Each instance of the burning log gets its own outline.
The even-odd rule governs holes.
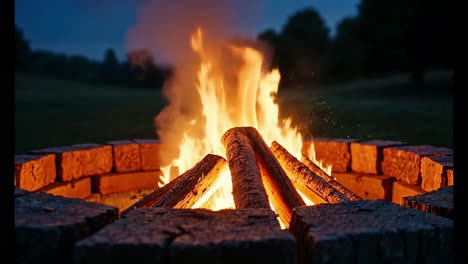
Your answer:
[[[262,182],[260,170],[256,161],[255,154],[250,142],[246,135],[244,135],[240,129],[229,129],[222,137],[222,142],[226,149],[226,155],[229,167],[231,172],[233,197],[235,205],[237,209],[246,208],[270,208],[268,197]]]
[[[305,204],[301,197],[289,180],[285,172],[272,153],[265,142],[262,137],[254,127],[238,127],[229,129],[223,136],[223,145],[228,146],[235,143],[227,140],[231,138],[236,138],[229,135],[234,134],[242,134],[248,138],[248,140],[244,140],[243,144],[249,144],[253,150],[259,167],[261,172],[261,177],[264,184],[270,195],[268,196],[273,206],[276,210],[280,218],[285,226],[288,227],[292,214],[292,210],[296,207],[305,205]],[[228,162],[237,157],[228,158]],[[240,161],[239,165],[245,167]]]
[[[337,203],[350,200],[350,199],[315,173],[291,154],[283,147],[278,142],[274,141],[271,146],[271,150],[279,162],[288,173],[287,175],[297,188],[307,197],[315,203],[323,203],[322,200],[328,203]],[[317,194],[322,199],[317,202]]]
[[[219,173],[226,164],[226,160],[220,156],[212,154],[208,154],[193,167],[177,178],[181,178],[162,198],[153,205],[153,207],[187,208],[191,208],[196,201],[205,194],[206,190],[212,187]]]
[[[302,163],[307,166],[310,170],[320,177],[326,181],[331,185],[342,193],[351,200],[353,201],[357,200],[361,200],[363,199],[356,194],[345,187],[324,171],[322,169],[306,156],[302,153]]]
[[[160,188],[152,192],[138,201],[128,208],[121,212],[121,216],[122,216],[133,210],[137,208],[145,208],[152,207],[163,197],[168,193],[168,191],[181,181],[184,177],[184,175],[181,175],[171,181]]]

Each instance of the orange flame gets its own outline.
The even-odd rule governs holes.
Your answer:
[[[277,95],[280,78],[279,69],[266,70],[265,60],[261,52],[253,47],[229,42],[219,43],[205,42],[204,31],[198,27],[191,37],[190,43],[192,49],[200,59],[195,87],[200,98],[202,107],[202,116],[191,119],[183,133],[183,138],[179,148],[179,156],[171,162],[168,166],[161,168],[165,177],[164,184],[171,180],[170,173],[172,166],[178,166],[180,173],[188,170],[208,153],[216,154],[225,157],[225,150],[221,142],[222,135],[230,128],[240,126],[251,126],[256,128],[262,136],[267,144],[276,141],[285,147],[293,155],[300,160],[302,145],[302,136],[293,125],[290,118],[279,120],[279,109],[275,99]],[[194,207],[204,207],[208,198],[216,201],[210,203],[209,209],[216,210],[235,207],[232,196],[232,186],[229,171],[224,171],[217,181],[217,187],[199,201]],[[190,129],[203,129],[203,135],[194,136]],[[303,196],[306,204],[314,204]],[[230,66],[226,61],[233,62]]]

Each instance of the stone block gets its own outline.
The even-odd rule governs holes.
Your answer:
[[[324,138],[314,138],[310,141],[303,142],[303,153],[312,143],[315,151],[315,157],[317,161],[322,163],[324,167],[332,166],[332,172],[349,172],[351,164],[351,160],[350,143],[358,141],[354,139]]]
[[[32,151],[31,153],[38,153],[55,154],[57,159],[57,181],[67,182],[82,177],[107,173],[111,171],[112,167],[112,147],[108,145],[92,144],[79,144],[75,145],[60,147],[55,147]]]
[[[420,168],[421,162],[421,158],[425,156],[446,156],[453,155],[453,150],[446,148],[442,148],[425,145],[419,145],[417,146],[404,146],[388,147],[383,149],[382,171],[384,175],[394,177],[399,180],[409,184],[419,186],[421,183]]]
[[[104,195],[114,193],[128,192],[133,191],[143,190],[154,189],[158,188],[158,182],[162,174],[160,170],[156,171],[144,171],[134,172],[118,173],[114,173],[99,175],[92,177],[92,191]]]
[[[119,220],[107,226],[92,236],[78,242],[75,247],[74,254],[76,263],[88,264],[95,263],[130,263],[136,261],[140,263],[206,263],[210,264],[219,263],[297,263],[297,252],[296,241],[289,231],[281,229],[274,213],[269,209],[248,209],[211,211],[204,209],[139,208],[130,212]]]
[[[381,164],[383,157],[383,149],[384,147],[404,145],[404,142],[396,141],[372,140],[373,141],[357,142],[351,142],[350,146],[351,154],[351,171],[358,172],[370,174],[382,174]]]
[[[392,194],[392,185],[395,178],[381,175],[373,175],[361,173],[352,172],[346,173],[335,173],[337,172],[331,174],[335,179],[345,187],[363,199],[380,199],[391,200]]]
[[[15,185],[25,190],[31,191],[35,191],[40,189],[51,184],[55,181],[57,175],[56,170],[56,162],[54,154],[45,154],[29,155],[15,155],[15,170],[14,181]]]
[[[448,187],[448,174],[446,170],[453,169],[453,156],[428,156],[421,158],[421,166],[420,170],[421,178],[421,188],[427,191],[433,191],[443,187]],[[453,186],[453,176],[452,178],[452,184]]]
[[[394,181],[393,183],[392,196],[392,202],[397,203],[395,204],[403,205],[403,197],[417,195],[422,194],[427,192],[425,191],[418,186],[410,185],[406,183],[399,181]]]
[[[112,146],[113,160],[113,172],[126,172],[137,171],[141,170],[141,162],[139,144],[129,140],[124,141],[112,141],[105,143]]]
[[[71,263],[72,259],[72,248],[75,242],[91,235],[100,229],[118,218],[118,209],[116,208],[97,203],[93,203],[87,202],[81,199],[61,197],[41,192],[35,192],[28,195],[17,196],[14,200],[15,206],[15,229],[16,263]]]
[[[72,198],[83,198],[88,197],[91,193],[91,181],[90,177],[84,177],[86,178],[81,178],[74,180],[70,182],[56,182],[53,184],[43,188],[40,191],[51,194],[56,195]]]
[[[454,219],[454,207],[453,194],[454,186],[447,186],[433,191],[418,195],[404,197],[402,205],[406,207],[413,208],[429,213]]]
[[[398,205],[389,201],[381,200],[362,200],[332,204],[322,204],[311,206],[296,207],[293,212],[290,229],[298,241],[299,255],[299,263],[312,263],[316,264],[331,263],[453,263],[454,257],[453,220]]]

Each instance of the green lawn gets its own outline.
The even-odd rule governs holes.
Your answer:
[[[445,87],[451,84],[451,75],[430,75],[433,89],[423,92],[408,92],[407,78],[395,77],[383,80],[369,80],[343,85],[280,93],[279,99],[281,112],[285,115],[292,115],[304,136],[367,139],[399,140],[414,144],[425,144],[453,148],[453,138],[452,95]],[[107,141],[143,138],[156,138],[153,119],[163,107],[165,102],[160,91],[156,91],[106,86],[96,86],[65,81],[43,79],[17,74],[15,80],[15,154],[21,154],[34,149],[83,143],[103,143]]]
[[[320,87],[307,91],[298,91],[286,93],[280,96],[281,112],[286,116],[292,116],[305,136],[320,137],[353,138],[361,140],[371,140],[375,139],[403,141],[415,145],[421,144],[453,148],[453,113],[452,74],[442,72],[427,74],[427,88],[422,91],[415,90],[409,85],[408,76],[403,75],[377,80],[356,81],[352,83],[326,87]]]
[[[17,75],[15,86],[15,153],[19,154],[27,151],[45,147],[60,146],[83,143],[103,143],[107,141],[143,138],[156,138],[153,120],[165,104],[160,91],[156,91],[115,87],[108,87],[88,85],[71,82],[41,79],[27,76]]]

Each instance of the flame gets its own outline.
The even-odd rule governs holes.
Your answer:
[[[201,116],[190,121],[183,133],[182,141],[179,147],[179,156],[171,162],[168,166],[161,168],[165,178],[163,184],[167,183],[174,177],[169,173],[173,167],[177,167],[181,173],[192,167],[208,153],[216,154],[225,157],[225,150],[220,140],[225,132],[232,127],[245,126],[251,126],[257,129],[267,144],[276,141],[286,148],[290,153],[300,160],[302,145],[302,136],[293,125],[290,118],[279,120],[279,109],[275,99],[277,95],[280,78],[280,73],[278,69],[268,70],[263,54],[251,45],[237,44],[230,42],[214,43],[205,41],[205,33],[199,26],[191,36],[190,42],[192,50],[200,60],[197,75],[197,83],[194,84],[201,101]],[[228,170],[220,174],[216,187],[204,196],[194,207],[215,210],[230,208],[235,208],[232,196],[232,184]],[[203,136],[192,136],[191,129],[203,129]],[[303,195],[302,195],[306,204],[314,204]],[[313,148],[309,150],[309,155],[315,159]],[[226,59],[233,60],[232,65],[227,65]]]

